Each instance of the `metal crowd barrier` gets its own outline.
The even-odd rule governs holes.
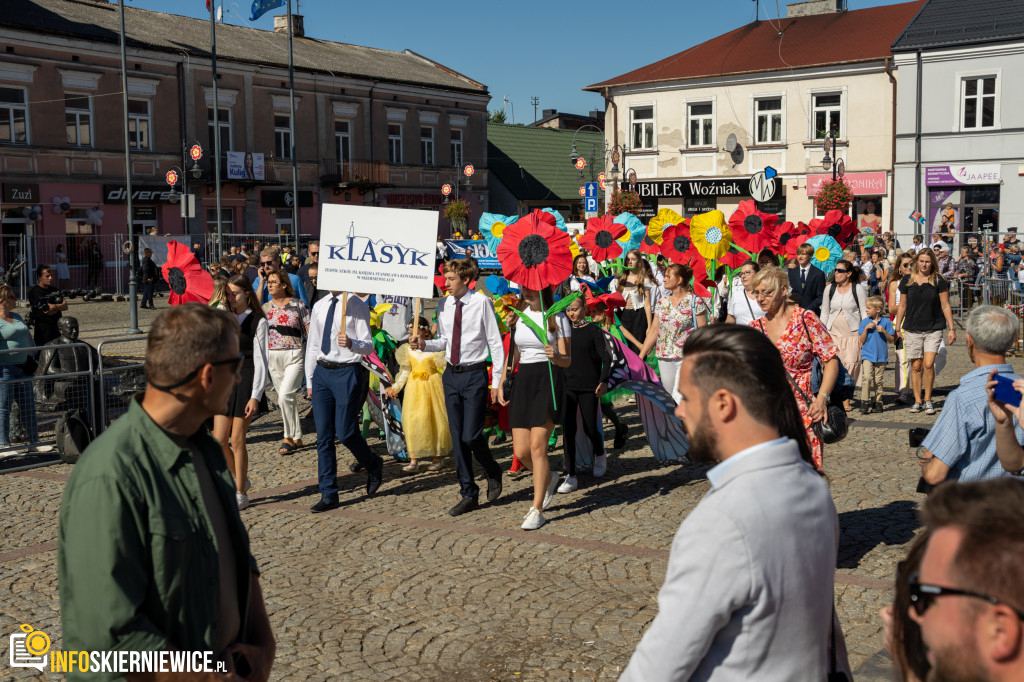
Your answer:
[[[0,467],[2,473],[58,463],[56,446],[55,427],[58,418],[63,414],[79,411],[86,416],[86,421],[95,428],[97,395],[95,380],[94,350],[87,343],[73,343],[0,350],[0,365],[4,364],[4,359],[11,354],[40,351],[37,358],[38,367],[36,375],[15,379],[0,380],[0,417],[8,420],[10,446],[0,447],[0,463],[17,458],[27,458],[23,465],[12,467]],[[74,366],[84,364],[88,369],[76,371],[49,371],[66,364]]]
[[[96,433],[102,432],[116,418],[127,411],[130,400],[138,393],[144,391],[146,382],[144,363],[146,337],[141,335],[104,340],[97,347],[99,359],[96,381],[102,388],[102,398],[99,402],[98,427]],[[120,353],[110,353],[111,348],[122,350]],[[126,347],[132,343],[134,348]]]

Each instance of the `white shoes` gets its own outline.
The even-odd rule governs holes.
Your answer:
[[[607,455],[600,455],[595,457],[593,468],[593,475],[595,478],[599,478],[605,475],[607,468]]]
[[[555,472],[551,471],[550,474],[550,480],[543,501],[542,509],[547,509],[550,505],[559,483],[559,475]]]
[[[243,510],[248,507],[250,503],[246,493],[236,492],[236,500],[239,511]]]
[[[545,524],[545,520],[540,509],[535,507],[531,507],[521,527],[524,530],[534,530],[538,529]]]
[[[578,487],[577,477],[571,475],[566,477],[557,490],[558,493],[570,493],[576,491]]]

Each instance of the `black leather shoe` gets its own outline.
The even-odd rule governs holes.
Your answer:
[[[451,516],[458,516],[478,508],[478,503],[475,498],[467,497],[462,497],[459,502],[448,511]]]
[[[312,513],[320,513],[339,507],[340,503],[338,499],[322,499],[310,508]]]
[[[629,429],[627,425],[623,424],[621,430],[617,430],[614,438],[613,447],[616,449],[620,449],[624,447]]]
[[[349,464],[349,468],[350,472],[354,473],[358,472],[364,468],[358,461],[359,460],[354,460]]]
[[[368,496],[372,496],[378,491],[382,484],[383,476],[383,461],[381,460],[376,470],[368,472],[368,476],[366,486],[366,492]]]
[[[486,498],[488,502],[493,502],[497,500],[502,492],[503,485],[500,471],[497,478],[492,478],[488,477],[488,485]]]

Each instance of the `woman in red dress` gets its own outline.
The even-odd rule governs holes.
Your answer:
[[[753,321],[749,324],[766,334],[779,350],[785,366],[791,377],[808,398],[812,397],[811,376],[814,357],[818,357],[823,367],[823,375],[819,392],[809,405],[794,388],[794,395],[806,428],[808,443],[811,449],[815,467],[822,471],[823,444],[813,431],[812,424],[827,417],[827,397],[834,386],[838,376],[838,350],[829,333],[816,315],[801,308],[788,300],[788,275],[778,267],[767,267],[756,273],[753,282],[753,292],[765,314],[763,318]]]

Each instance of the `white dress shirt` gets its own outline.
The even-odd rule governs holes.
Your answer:
[[[356,296],[350,294],[346,306],[346,335],[351,341],[351,348],[343,348],[338,345],[338,334],[340,330],[342,314],[342,295],[337,296],[327,295],[315,303],[311,312],[305,360],[305,370],[307,386],[311,386],[314,371],[319,359],[346,364],[355,364],[360,362],[361,356],[371,354],[374,350],[370,328],[370,318],[368,305]],[[321,350],[322,339],[327,316],[331,301],[338,299],[330,334],[331,344],[330,352],[325,355]]]
[[[268,363],[269,324],[265,317],[257,322],[253,343],[253,352],[254,372],[251,399],[261,400],[269,377]],[[236,314],[236,319],[240,325],[251,312],[247,310],[240,314]]]
[[[493,305],[488,297],[476,291],[470,290],[459,300],[463,302],[460,353],[459,365],[470,365],[487,361],[489,348],[492,367],[492,388],[499,385],[505,357],[502,340],[494,310]],[[451,343],[456,306],[454,297],[446,296],[437,306],[437,338],[426,341],[424,349],[429,352],[445,351],[447,363],[451,364]]]

